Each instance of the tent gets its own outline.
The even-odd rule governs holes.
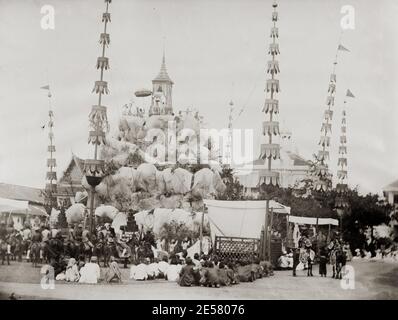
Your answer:
[[[241,237],[246,238],[260,238],[262,227],[263,229],[264,224],[266,205],[266,201],[231,201],[209,200],[204,200],[204,202],[208,208],[208,217],[210,224],[212,239],[214,240],[216,236]],[[271,200],[269,206],[273,211],[275,213],[286,214],[290,214],[290,207],[287,207],[275,201]]]

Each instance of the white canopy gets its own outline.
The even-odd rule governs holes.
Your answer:
[[[311,217],[305,217],[293,216],[289,216],[288,218],[289,220],[288,221],[292,223],[302,224],[315,225],[317,224],[317,218]],[[337,226],[339,225],[339,221],[337,219],[327,218],[318,218],[318,225],[332,225]]]
[[[28,201],[15,200],[3,198],[0,198],[0,212],[5,212],[9,213],[15,211],[25,210],[29,211],[30,210]]]
[[[204,200],[204,202],[208,208],[208,217],[211,229],[211,233],[213,240],[215,236],[243,237],[246,238],[260,238],[262,228],[264,225],[266,205],[266,201],[230,201],[208,200]],[[290,208],[271,200],[270,203],[270,208],[272,208],[274,213],[289,214],[290,212]]]

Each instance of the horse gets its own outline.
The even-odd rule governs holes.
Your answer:
[[[32,264],[33,267],[37,267],[40,261],[40,258],[41,244],[37,242],[33,242],[30,249],[30,253]]]
[[[116,245],[113,241],[113,243],[105,242],[103,248],[104,266],[105,267],[109,267],[109,263],[111,255],[112,256],[117,256],[117,252]]]
[[[4,265],[5,260],[7,260],[7,264],[10,265],[10,259],[9,248],[9,244],[4,240],[0,240],[0,255],[2,259],[2,265]]]
[[[55,259],[57,261],[64,252],[64,246],[63,239],[61,238],[56,238],[58,237],[50,239],[46,248],[47,252],[46,251],[46,256],[49,261],[51,261],[51,259]]]
[[[93,250],[93,255],[97,256],[99,264],[101,260],[101,257],[104,257],[104,267],[105,265],[104,247],[104,241],[101,239],[99,239],[99,240],[95,242]]]
[[[18,257],[18,261],[21,262],[22,261],[23,247],[23,242],[21,237],[17,235],[13,235],[15,236],[10,237],[11,256],[11,260],[12,260],[16,261]]]
[[[343,250],[342,248],[339,248],[335,250],[335,261],[336,275],[336,279],[342,279],[342,276],[341,272],[346,263],[346,254]],[[334,269],[334,266],[333,267]]]

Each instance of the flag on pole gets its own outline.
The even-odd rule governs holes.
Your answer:
[[[50,90],[50,86],[49,85],[45,85],[45,86],[40,87],[40,89]]]
[[[349,50],[345,47],[343,45],[339,44],[338,49],[338,50],[343,51],[351,52],[349,51],[351,50]]]
[[[355,97],[352,92],[348,89],[347,88],[346,96],[348,97],[355,98]]]

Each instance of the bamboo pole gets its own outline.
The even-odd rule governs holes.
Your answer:
[[[200,228],[200,255],[202,254],[203,248],[203,243],[202,245],[203,239],[203,233],[204,217],[205,209],[205,205],[203,205],[201,221]]]
[[[274,214],[273,213],[273,209],[271,206],[270,215],[270,222],[268,234],[269,234],[268,239],[268,261],[271,261],[271,248],[272,236],[273,218]]]

